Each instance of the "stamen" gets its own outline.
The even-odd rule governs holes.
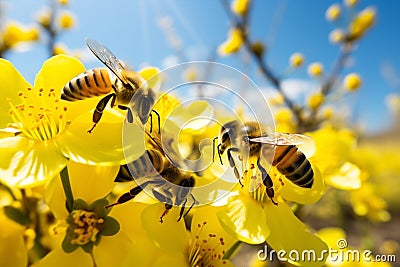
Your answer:
[[[87,211],[81,210],[75,210],[71,212],[72,219],[72,223],[71,227],[74,227],[73,232],[75,234],[75,238],[71,240],[71,244],[85,245],[90,242],[95,242],[97,238],[98,232],[99,234],[99,229],[97,228],[98,224],[103,224],[105,219],[96,217],[95,213]]]
[[[194,229],[194,234],[190,247],[188,251],[189,263],[191,267],[200,267],[198,266],[207,267],[219,265],[217,262],[224,264],[226,264],[226,260],[222,260],[225,250],[219,248],[225,245],[224,238],[218,238],[216,234],[210,233],[207,235],[207,239],[199,239],[202,231],[207,223],[206,221],[201,224],[198,224],[196,229]]]
[[[25,134],[28,138],[43,141],[51,139],[63,131],[64,131],[66,125],[65,114],[68,108],[64,106],[60,106],[60,101],[56,96],[53,89],[48,90],[41,88],[35,92],[32,88],[27,88],[26,95],[22,92],[17,95],[22,99],[22,104],[16,105],[13,104],[9,98],[8,101],[11,107],[10,114],[11,117],[18,127],[21,132]]]

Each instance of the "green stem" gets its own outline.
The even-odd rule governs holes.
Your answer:
[[[64,191],[66,198],[66,207],[68,211],[68,212],[72,212],[74,200],[71,186],[68,171],[66,166],[60,173],[61,180]]]
[[[93,249],[92,249],[89,254],[90,254],[93,264],[93,267],[97,267],[97,264],[93,254]]]

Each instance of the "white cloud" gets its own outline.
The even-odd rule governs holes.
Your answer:
[[[174,66],[178,64],[179,64],[179,58],[177,56],[173,55],[171,55],[167,56],[167,57],[163,59],[162,63],[162,67],[163,69],[166,68]]]

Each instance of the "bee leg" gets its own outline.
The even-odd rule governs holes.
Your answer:
[[[257,163],[258,169],[261,171],[263,183],[266,188],[266,191],[267,195],[271,200],[273,204],[278,205],[278,203],[274,201],[274,194],[273,183],[271,178],[265,169],[261,164],[260,162],[260,158],[258,158]]]
[[[190,197],[191,196],[193,200],[192,204],[183,216],[182,216],[183,210],[181,210],[181,213],[179,218],[177,222],[179,222],[182,217],[184,218],[185,217],[186,217],[192,208],[199,203],[194,197],[191,193]],[[185,202],[186,204],[186,201]]]
[[[172,207],[172,205],[168,203],[165,203],[165,209],[164,211],[160,217],[160,218],[159,222],[162,223],[163,223],[163,217],[167,215],[169,211]]]
[[[148,184],[145,183],[132,189],[129,192],[125,193],[118,198],[117,202],[110,204],[104,207],[107,209],[113,206],[117,205],[122,204],[132,199],[137,195],[144,189],[142,188]]]
[[[214,163],[215,155],[215,142],[218,138],[219,137],[215,137],[213,140],[212,149],[212,159]],[[220,148],[221,144],[218,144],[217,147],[217,151],[220,161],[221,165],[223,165],[222,159],[220,151]]]
[[[93,129],[95,128],[97,124],[100,120],[103,114],[103,112],[110,99],[114,99],[112,101],[112,103],[115,102],[116,95],[113,93],[114,94],[110,94],[101,99],[99,103],[97,105],[95,110],[93,114],[93,118],[92,119],[94,124],[93,124],[92,128],[87,131],[88,133],[92,133]]]
[[[185,206],[187,202],[187,197],[182,204],[180,211],[179,217],[177,221],[178,223],[182,218],[185,210]]]
[[[169,211],[172,207],[172,198],[173,196],[171,192],[167,190],[165,190],[159,189],[163,191],[163,193],[159,192],[154,187],[152,191],[154,197],[161,202],[165,203],[165,209],[160,218],[159,222],[162,223],[163,223],[163,217],[167,215]]]
[[[132,112],[130,108],[122,105],[118,105],[118,108],[122,110],[127,110],[127,120],[129,123],[133,123],[133,116]]]
[[[242,184],[240,175],[235,163],[234,159],[231,153],[232,152],[237,152],[240,150],[237,148],[232,147],[227,150],[227,155],[229,163],[231,168],[233,168],[234,173],[240,184],[243,188],[244,185]]]
[[[132,112],[130,108],[128,108],[127,111],[127,120],[129,123],[133,123],[133,116]]]
[[[160,116],[158,112],[154,110],[151,110],[151,112],[149,116],[150,116],[150,133],[152,132],[153,126],[153,117],[152,115],[153,113],[157,116],[158,120],[158,134],[162,133],[161,132],[160,125]]]

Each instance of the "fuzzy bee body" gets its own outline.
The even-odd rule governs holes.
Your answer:
[[[132,199],[142,191],[146,187],[151,187],[151,194],[159,201],[165,203],[165,210],[160,217],[160,222],[163,222],[163,218],[173,206],[180,206],[180,214],[178,220],[179,221],[188,214],[192,207],[198,203],[191,193],[192,188],[195,186],[195,179],[191,174],[180,169],[166,154],[158,139],[152,138],[151,141],[153,147],[146,150],[144,154],[134,161],[125,165],[121,166],[115,182],[133,181],[144,177],[145,181],[138,186],[125,193],[118,198],[116,203],[110,204],[108,207],[124,203]],[[185,213],[185,208],[189,198],[191,198],[192,204]],[[165,145],[171,144],[167,142]]]
[[[96,41],[88,39],[86,42],[89,48],[100,61],[105,64],[107,68],[95,68],[87,71],[79,75],[66,84],[62,90],[61,98],[68,101],[75,101],[97,96],[104,96],[98,103],[93,115],[93,127],[87,132],[91,133],[102,117],[103,112],[109,101],[111,101],[111,107],[117,106],[121,109],[128,111],[127,117],[129,122],[133,122],[133,116],[138,116],[142,124],[146,123],[156,99],[156,95],[152,88],[148,88],[143,78],[136,72],[128,68],[120,61],[116,57],[113,53],[104,46]],[[111,78],[109,71],[113,73],[116,78]]]
[[[241,157],[247,159],[253,157],[257,157],[257,166],[261,173],[263,182],[266,188],[266,193],[273,203],[277,203],[273,200],[274,194],[273,183],[271,178],[260,162],[261,155],[266,159],[271,160],[270,164],[274,167],[289,180],[297,186],[305,188],[311,188],[314,180],[314,173],[310,163],[304,153],[300,151],[297,145],[311,141],[309,137],[300,134],[268,133],[265,127],[256,122],[246,122],[242,124],[238,121],[232,121],[224,124],[221,128],[219,136],[218,153],[220,157],[226,150],[230,166],[233,168],[236,178],[241,182],[241,176],[236,166],[232,153],[239,153]]]
[[[95,68],[87,71],[81,74],[74,78],[65,85],[62,91],[61,99],[69,101],[75,101],[93,97],[99,96],[110,93],[113,89],[113,84],[111,80],[107,68]]]

